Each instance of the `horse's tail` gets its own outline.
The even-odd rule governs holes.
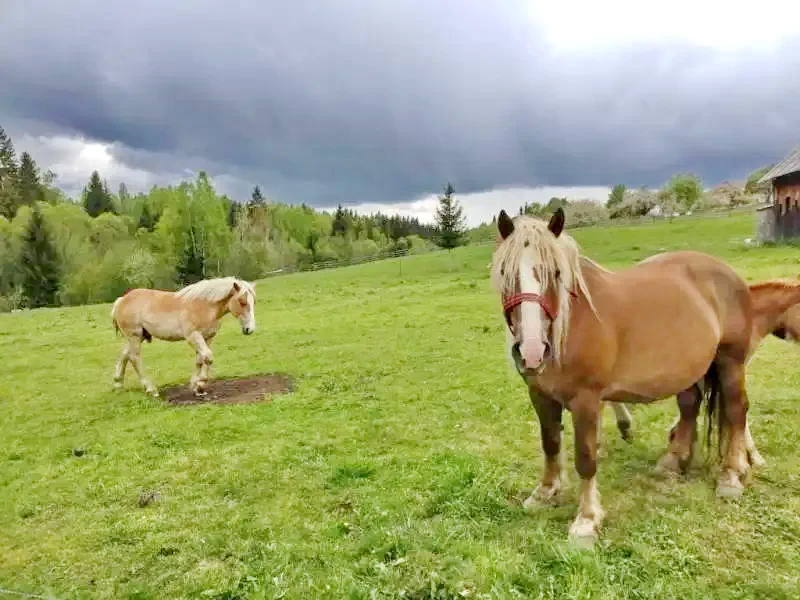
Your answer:
[[[717,445],[718,455],[721,456],[723,439],[722,432],[725,415],[725,403],[724,398],[721,398],[721,390],[722,386],[718,367],[715,361],[712,363],[704,378],[704,383],[703,398],[706,403],[706,446],[708,450],[711,445],[712,433],[715,428],[717,432]],[[714,414],[717,414],[716,425],[714,422]]]
[[[117,335],[119,335],[120,331],[116,316],[116,312],[119,304],[123,297],[124,296],[119,296],[114,302],[112,306],[111,312],[112,324],[114,328]]]

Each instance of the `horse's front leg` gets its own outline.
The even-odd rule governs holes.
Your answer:
[[[192,378],[193,393],[197,395],[205,395],[207,392],[209,369],[213,361],[213,354],[205,339],[200,332],[196,331],[187,336],[187,340],[197,353],[195,362],[196,370]]]
[[[524,501],[523,505],[527,510],[539,502],[549,502],[555,499],[561,487],[561,473],[560,452],[562,425],[561,421],[563,408],[561,404],[553,400],[540,395],[529,389],[531,401],[539,418],[542,444],[544,452],[544,469],[541,483],[529,498]]]
[[[577,541],[594,541],[605,514],[600,503],[596,481],[597,459],[597,434],[601,405],[601,401],[598,395],[592,392],[584,392],[577,395],[570,403],[569,408],[572,414],[575,437],[575,465],[580,478],[580,496],[578,513],[570,528],[570,537]]]

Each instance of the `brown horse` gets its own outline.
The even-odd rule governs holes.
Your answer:
[[[711,414],[719,411],[720,417],[716,422],[720,447],[726,442],[726,454],[716,493],[721,496],[739,496],[744,488],[742,480],[749,468],[745,448],[745,426],[748,403],[743,377],[753,323],[753,300],[746,283],[731,267],[716,258],[696,252],[673,252],[654,256],[625,270],[612,273],[580,254],[572,237],[562,233],[565,213],[558,209],[549,223],[527,216],[510,217],[502,210],[497,220],[500,238],[492,260],[492,281],[503,302],[510,355],[529,387],[530,397],[539,418],[545,461],[542,482],[525,504],[554,498],[560,487],[561,416],[564,407],[571,411],[575,435],[575,465],[581,480],[579,511],[569,530],[572,538],[593,539],[604,517],[596,485],[596,450],[598,422],[603,401],[647,403],[679,394],[705,378],[714,383],[708,410],[709,427],[715,424]]]
[[[786,341],[800,342],[800,304],[791,304],[787,309],[787,303],[800,295],[800,281],[770,280],[749,286],[753,301],[753,324],[747,361],[751,359],[762,342],[770,334]],[[713,383],[705,379],[691,388],[678,394],[677,401],[680,414],[669,430],[670,451],[659,461],[659,470],[668,473],[677,473],[685,471],[690,466],[697,437],[696,419],[701,405],[703,395]],[[748,419],[745,426],[745,441],[748,460],[753,467],[764,466],[766,462],[757,450],[750,432]]]
[[[255,289],[249,282],[230,277],[198,281],[175,292],[141,288],[130,290],[115,300],[111,313],[114,328],[126,336],[126,344],[117,363],[114,379],[114,386],[119,389],[123,384],[127,362],[132,363],[147,393],[158,396],[158,390],[144,373],[140,354],[142,341],[151,342],[153,337],[168,341],[186,340],[196,350],[196,367],[189,386],[196,395],[204,395],[213,358],[209,345],[217,333],[223,316],[230,312],[239,320],[244,334],[249,335],[255,330]]]

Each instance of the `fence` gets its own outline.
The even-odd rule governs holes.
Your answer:
[[[734,208],[714,209],[709,209],[673,217],[665,216],[646,216],[629,218],[605,219],[568,228],[572,231],[609,226],[620,227],[631,227],[663,221],[684,221],[688,220],[729,217],[738,214],[751,213],[755,214],[756,206],[748,205]],[[446,252],[441,248],[436,247],[421,249],[402,249],[368,256],[321,261],[299,266],[285,266],[265,274],[266,278],[300,272],[316,271],[351,266],[406,256]],[[495,237],[488,237],[484,239],[472,240],[467,244],[471,247],[480,247],[495,244]]]

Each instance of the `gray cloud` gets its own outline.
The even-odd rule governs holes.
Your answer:
[[[453,0],[388,2],[337,0],[220,3],[207,0],[187,2],[148,0],[110,5],[100,0],[69,4],[51,0],[30,0],[6,6],[0,33],[0,116],[12,133],[35,122],[37,133],[67,133],[113,143],[113,157],[131,169],[164,174],[203,169],[224,180],[259,183],[275,198],[318,205],[403,201],[437,190],[449,179],[464,193],[500,186],[658,184],[676,170],[694,170],[710,183],[736,176],[778,158],[795,142],[800,125],[796,105],[800,92],[800,42],[788,42],[773,51],[720,52],[689,46],[642,45],[588,54],[554,54],[526,19],[523,1],[468,3]]]

